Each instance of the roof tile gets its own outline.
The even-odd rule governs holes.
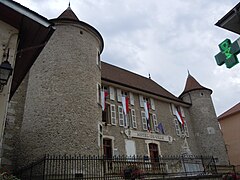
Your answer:
[[[209,90],[210,90],[212,94],[212,90],[205,87],[201,85],[198,82],[194,77],[189,74],[188,73],[188,78],[187,78],[184,90],[179,97],[180,97],[184,94],[191,91],[196,90],[204,89]]]
[[[126,70],[109,64],[104,62],[101,63],[102,71],[102,79],[108,81],[122,85],[149,93],[169,99],[177,101],[183,102],[175,96],[162,87],[152,80],[148,78],[141,76]]]
[[[71,20],[75,21],[79,21],[78,17],[77,17],[70,7],[70,5],[57,19]]]

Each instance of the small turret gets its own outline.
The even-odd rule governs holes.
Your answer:
[[[221,164],[228,164],[228,159],[226,150],[224,142],[218,123],[217,118],[212,100],[211,95],[213,91],[203,86],[189,73],[186,82],[184,90],[179,97],[184,101],[190,103],[191,107],[189,108],[189,112],[191,116],[190,122],[193,128],[194,128],[195,136],[199,151],[199,154],[204,155],[208,155],[213,156],[217,159],[216,163]]]

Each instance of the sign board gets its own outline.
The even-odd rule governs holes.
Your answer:
[[[154,133],[145,132],[132,130],[125,130],[125,134],[129,137],[136,138],[146,139],[153,140],[163,141],[171,143],[173,140],[173,138],[171,136],[167,135],[165,135]]]
[[[237,56],[240,52],[240,38],[238,39],[232,43],[231,42],[229,39],[226,39],[222,42],[219,45],[220,52],[216,55],[215,56],[216,61],[219,66],[225,64],[227,68],[231,68],[235,65],[239,63]]]

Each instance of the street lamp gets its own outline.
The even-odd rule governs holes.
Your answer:
[[[11,76],[13,69],[11,66],[11,64],[6,60],[2,62],[0,66],[0,90],[2,90],[4,85],[6,85],[10,76]]]

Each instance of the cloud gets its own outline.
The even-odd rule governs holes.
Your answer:
[[[187,76],[187,69],[197,79],[199,83],[213,90],[213,99],[216,109],[218,115],[239,102],[239,90],[240,76],[238,75],[240,64],[230,70],[223,66],[219,67],[216,63],[214,57],[219,51],[218,44],[227,37],[233,40],[237,39],[237,35],[213,25],[239,2],[236,0],[227,1],[223,0],[201,1],[203,0],[170,0],[166,1],[154,0],[113,0],[115,1],[101,0],[97,1],[93,0],[71,0],[71,7],[80,20],[87,22],[98,30],[102,34],[105,44],[105,48],[102,55],[102,60],[126,69],[147,77],[151,72],[152,79],[177,96],[181,93],[184,87]],[[56,18],[68,7],[68,1],[60,0],[54,0],[50,1],[44,0],[40,1],[36,0],[18,0],[31,9],[48,18]]]

